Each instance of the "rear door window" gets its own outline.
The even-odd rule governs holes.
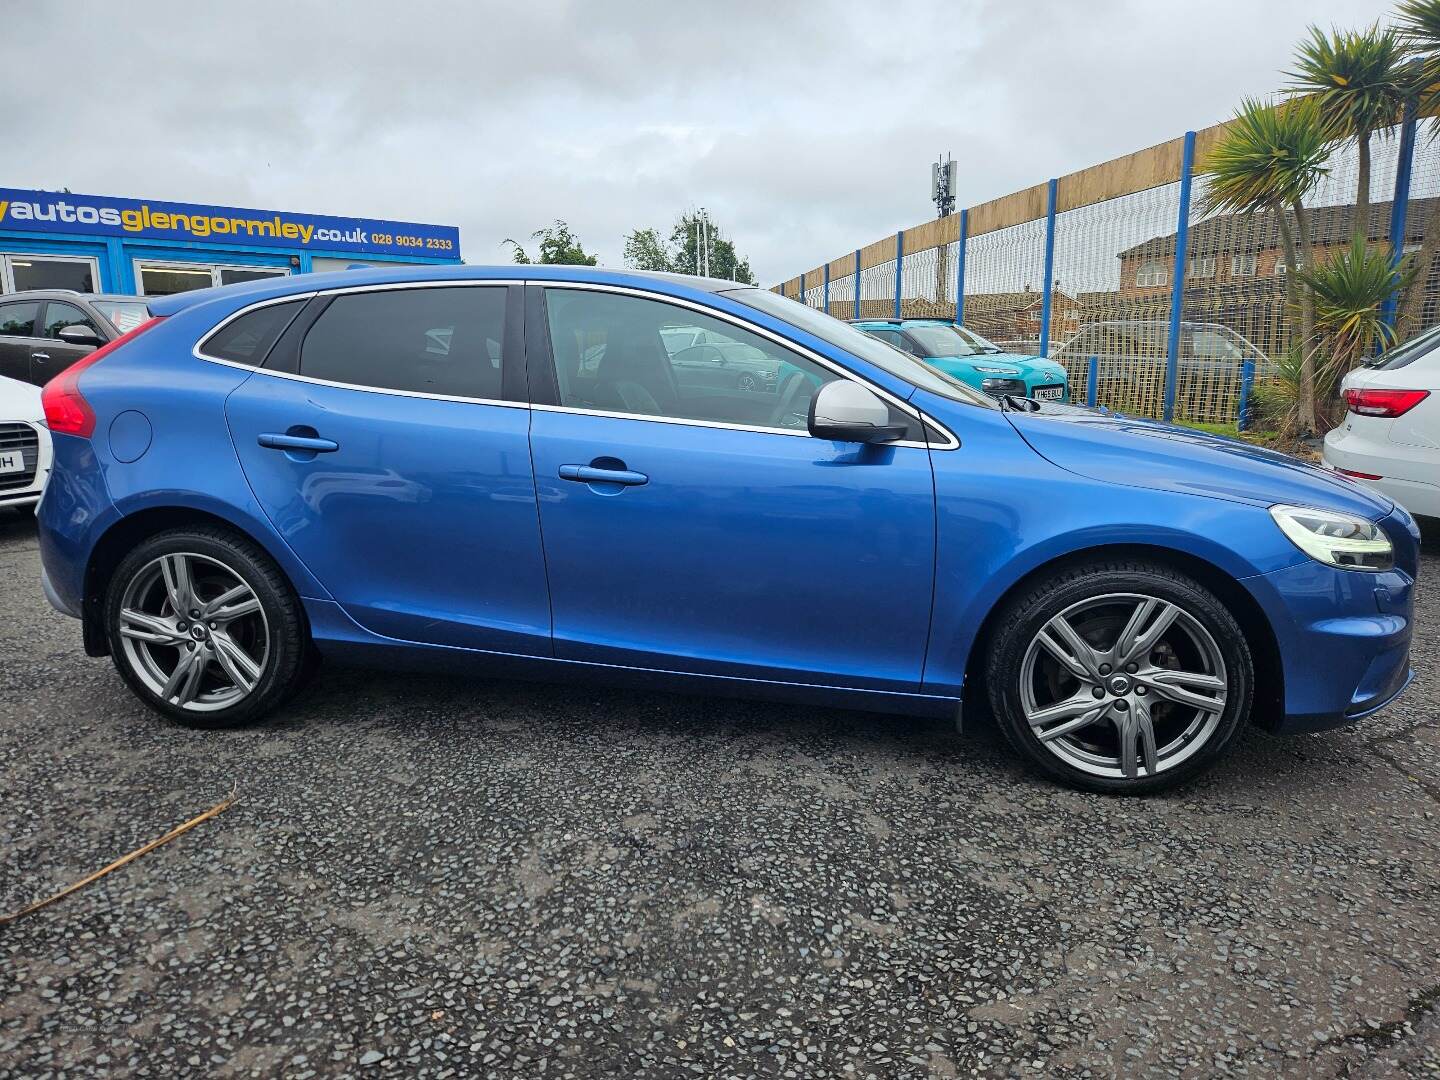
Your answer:
[[[299,374],[309,378],[362,387],[450,397],[495,400],[502,398],[502,352],[505,328],[506,294],[505,286],[417,288],[339,294],[309,329],[301,348]]]
[[[39,304],[33,301],[0,304],[0,335],[28,337],[32,335],[35,320],[38,314]]]

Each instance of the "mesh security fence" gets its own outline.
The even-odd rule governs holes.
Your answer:
[[[967,243],[963,317],[964,324],[1007,351],[1030,354],[1036,353],[1039,347],[1043,302],[1046,224],[1043,218],[969,238]]]
[[[936,243],[933,224],[905,234],[928,243],[861,271],[858,291],[853,271],[831,274],[828,311],[839,318],[953,318],[1013,354],[1037,355],[1045,338],[1048,355],[1067,367],[1073,401],[1089,401],[1131,414],[1214,424],[1235,424],[1251,373],[1258,384],[1276,381],[1299,350],[1299,316],[1290,298],[1296,260],[1320,267],[1347,247],[1358,230],[1372,247],[1388,251],[1393,238],[1413,260],[1432,246],[1436,254],[1407,295],[1399,295],[1397,331],[1402,339],[1440,322],[1440,120],[1423,120],[1409,154],[1399,126],[1373,135],[1368,215],[1357,215],[1358,153],[1353,141],[1333,147],[1325,177],[1305,198],[1302,221],[1293,211],[1235,214],[1212,209],[1205,177],[1195,172],[1182,216],[1181,139],[1065,178],[1053,187],[1059,205],[1079,205],[1055,214],[1052,247],[1046,215],[1037,213],[1029,191],[967,211],[971,222],[984,218],[986,231],[971,232],[962,255],[959,242]],[[818,308],[826,303],[820,271],[788,282],[785,291]],[[1402,188],[1408,164],[1410,187],[1403,205],[1404,236],[1391,238],[1397,181]],[[1176,265],[1182,217],[1187,220],[1183,263]],[[1286,253],[1285,232],[1296,237],[1295,253]],[[1131,169],[1148,154],[1148,166]]]

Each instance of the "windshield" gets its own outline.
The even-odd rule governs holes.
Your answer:
[[[977,334],[952,325],[933,324],[906,326],[906,331],[922,348],[924,356],[936,358],[957,357],[1001,353],[1000,349]]]
[[[93,302],[93,306],[121,333],[128,333],[149,319],[149,311],[144,303],[137,301],[116,301],[98,300]]]
[[[1000,408],[996,401],[979,391],[931,367],[920,360],[837,319],[798,302],[758,288],[750,288],[725,292],[721,295],[791,324],[834,346],[858,357],[913,385],[950,399],[991,409]]]
[[[1404,367],[1440,346],[1440,327],[1436,327],[1367,362],[1366,366],[1381,369],[1392,370]]]

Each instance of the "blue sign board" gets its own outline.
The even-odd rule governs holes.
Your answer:
[[[384,254],[459,259],[459,232],[457,227],[373,219],[342,217],[17,189],[0,188],[0,229],[218,243],[365,254]]]

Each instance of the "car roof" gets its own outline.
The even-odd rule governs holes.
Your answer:
[[[755,288],[735,281],[669,273],[582,266],[525,264],[435,266],[402,265],[391,267],[365,267],[332,272],[281,276],[146,299],[154,316],[169,316],[212,300],[241,298],[252,301],[337,289],[445,281],[512,280],[584,282],[646,288],[659,282],[693,291],[717,294]]]
[[[18,299],[46,299],[69,300],[79,299],[87,302],[102,301],[134,301],[144,303],[152,301],[157,298],[125,294],[96,293],[65,289],[39,289],[22,291],[0,295],[0,302],[8,302]]]

